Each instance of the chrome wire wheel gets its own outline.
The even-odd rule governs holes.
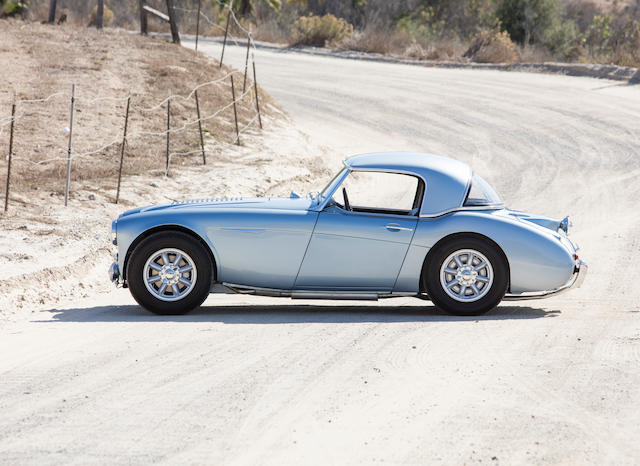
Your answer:
[[[479,300],[487,294],[493,284],[494,274],[492,266],[486,256],[476,250],[470,249],[462,249],[456,251],[449,255],[443,263],[440,270],[440,282],[447,295],[458,302],[471,302]]]
[[[174,248],[166,248],[154,252],[147,260],[143,268],[143,280],[147,289],[154,297],[163,301],[178,301],[188,295],[194,288],[197,278],[197,271],[195,263],[191,257],[182,250]]]

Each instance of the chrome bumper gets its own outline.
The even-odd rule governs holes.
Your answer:
[[[117,258],[115,258],[115,261],[110,265],[108,273],[109,277],[109,278],[113,283],[117,285],[119,284],[120,276],[120,272],[119,267],[117,262]]]
[[[561,287],[556,289],[539,292],[527,292],[519,294],[506,294],[503,299],[506,301],[512,301],[549,298],[549,297],[556,296],[567,291],[573,287],[580,288],[583,283],[588,271],[588,267],[587,263],[579,259],[574,269],[574,273],[568,283]]]

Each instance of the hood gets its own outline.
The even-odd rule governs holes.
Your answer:
[[[231,198],[217,198],[180,201],[169,204],[150,206],[129,210],[119,216],[123,217],[139,213],[154,212],[165,210],[190,209],[196,208],[209,209],[249,209],[272,210],[307,210],[311,207],[313,200],[306,198],[251,198],[233,197]]]

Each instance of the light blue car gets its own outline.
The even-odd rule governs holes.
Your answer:
[[[466,164],[446,157],[416,153],[374,153],[347,158],[344,167],[322,191],[305,197],[250,199],[240,198],[196,200],[129,210],[112,223],[112,239],[118,250],[109,273],[111,280],[128,288],[140,305],[157,314],[183,314],[201,305],[210,293],[243,293],[290,298],[370,300],[408,296],[431,300],[437,307],[456,315],[484,314],[504,300],[536,299],[551,296],[582,284],[588,266],[576,254],[577,247],[568,239],[569,219],[557,220],[506,209],[494,190]]]

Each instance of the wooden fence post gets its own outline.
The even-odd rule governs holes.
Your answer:
[[[197,88],[194,93],[195,95],[196,106],[198,121],[199,132],[200,138],[201,148],[202,152],[203,164],[206,165],[206,158],[203,137],[203,133],[201,121],[201,115],[199,105],[199,101],[198,97]]]
[[[248,62],[250,49],[251,39],[251,25],[250,28],[249,33],[247,36],[247,46],[245,62],[244,76],[243,85],[243,95],[246,90],[246,86],[248,67]]]
[[[96,27],[97,29],[101,29],[103,28],[104,8],[104,0],[98,0],[96,18]]]
[[[48,23],[50,24],[54,24],[55,22],[55,18],[56,10],[57,0],[50,0],[49,7],[49,14]]]
[[[236,144],[240,146],[240,139],[237,114],[236,103],[235,91],[233,75],[230,76],[231,80],[231,86],[233,102],[234,118],[235,122],[236,138]]]
[[[130,97],[128,97],[127,102],[125,115],[125,119],[123,137],[121,149],[120,162],[119,167],[117,187],[117,191],[116,196],[115,203],[118,204],[120,192],[123,163],[126,142],[128,122],[129,111],[130,105]]]
[[[196,29],[195,49],[196,53],[198,49],[199,29],[200,20],[201,12],[201,0],[198,0],[197,20]]]
[[[259,102],[258,92],[257,81],[256,76],[255,61],[252,61],[253,71],[254,88],[256,103],[256,109],[258,114],[258,118],[260,129],[264,128],[263,127],[261,119],[261,115],[260,111]]]
[[[6,188],[5,199],[4,212],[7,212],[10,188],[10,183],[11,167],[13,151],[14,128],[16,104],[15,100],[15,91],[13,97],[11,115],[10,132],[9,147],[8,162],[7,171]]]
[[[144,0],[138,0],[139,9],[140,21],[140,31],[141,35],[147,35],[148,31],[147,24],[147,14],[143,7],[144,7]]]
[[[168,91],[167,110],[167,121],[166,144],[166,165],[165,176],[168,176],[169,166],[169,159],[170,153],[169,155],[170,141],[170,106],[171,90]]]
[[[233,4],[233,0],[231,0],[228,6],[229,9],[225,28],[225,33],[224,37],[223,44],[220,61],[219,65],[220,69],[222,67],[224,54],[227,41],[228,32],[231,13],[232,6]]]
[[[168,11],[169,21],[172,38],[173,43],[180,44],[180,39],[174,8],[174,0],[166,0],[167,9]]]
[[[75,97],[75,84],[72,84],[71,108],[70,111],[70,122],[68,143],[67,166],[66,178],[65,197],[65,208],[68,204],[69,192],[70,179],[71,161],[72,143],[73,125],[74,109]]]

